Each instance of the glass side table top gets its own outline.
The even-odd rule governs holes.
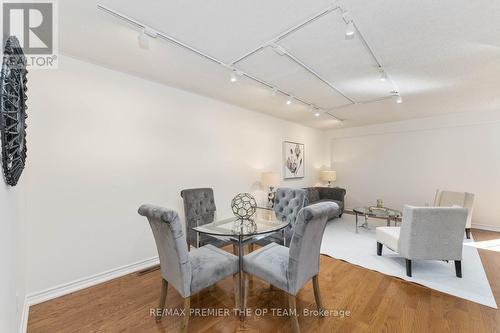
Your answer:
[[[289,222],[279,220],[272,210],[257,208],[255,214],[249,219],[242,220],[235,217],[227,218],[193,228],[197,232],[210,235],[221,236],[250,236],[270,233],[281,230],[288,226]]]
[[[353,209],[353,211],[357,214],[370,216],[375,217],[386,218],[390,217],[391,218],[397,218],[402,216],[402,215],[401,211],[384,207],[383,208],[367,207],[358,207]]]

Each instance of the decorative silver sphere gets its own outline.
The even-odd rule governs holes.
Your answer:
[[[233,198],[231,202],[231,207],[234,215],[241,219],[248,219],[254,215],[257,206],[255,198],[249,193],[240,193]]]

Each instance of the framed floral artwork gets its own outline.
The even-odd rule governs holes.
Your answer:
[[[303,178],[305,175],[305,148],[304,144],[294,142],[284,141],[283,144],[283,160],[284,170],[283,174],[285,179],[290,179]]]

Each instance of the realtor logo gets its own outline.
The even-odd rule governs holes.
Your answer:
[[[52,1],[29,2],[25,1],[2,1],[2,46],[4,46],[6,41],[9,36],[16,36],[19,41],[27,60],[29,66],[37,68],[57,68],[57,36],[56,3]]]

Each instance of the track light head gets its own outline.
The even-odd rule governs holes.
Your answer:
[[[286,104],[288,105],[291,105],[292,104],[293,96],[289,96],[290,97],[286,100]]]
[[[314,117],[320,117],[320,114],[317,110],[314,115],[316,116]]]
[[[139,35],[138,36],[138,43],[141,49],[149,49],[149,36],[146,34],[145,29],[142,29]]]
[[[272,88],[271,96],[276,96],[278,93],[278,89],[276,88]]]
[[[235,83],[238,79],[238,77],[240,77],[244,74],[238,70],[233,69],[230,76],[230,81],[231,83]]]
[[[143,27],[138,37],[138,42],[140,47],[144,49],[149,49],[149,38],[157,38],[158,34],[157,31],[154,30],[148,27]]]
[[[345,34],[345,39],[348,40],[353,39],[355,35],[355,31],[356,31],[353,21],[352,20],[347,23]]]
[[[402,97],[398,94],[396,98],[396,102],[397,104],[401,104],[403,101]]]
[[[387,75],[382,69],[380,77],[380,81],[384,82],[387,81]]]

